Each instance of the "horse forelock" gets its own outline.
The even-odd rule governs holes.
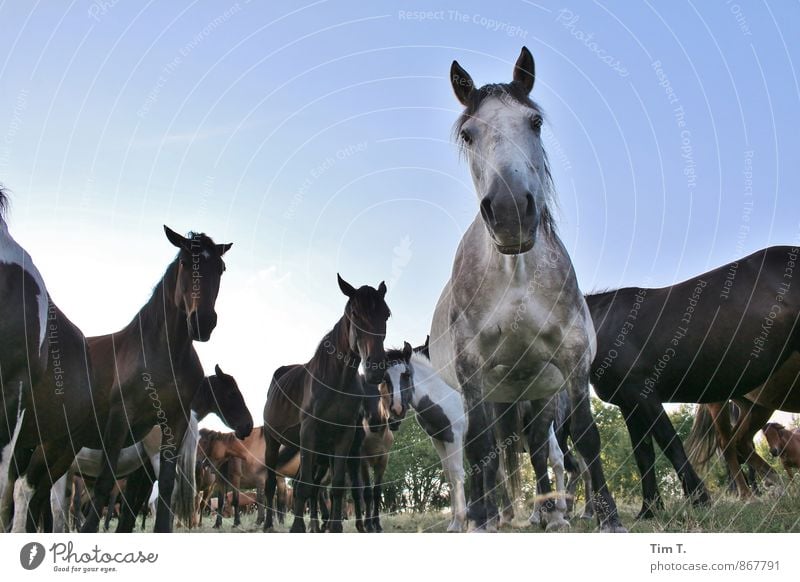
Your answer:
[[[530,99],[525,89],[516,82],[488,84],[472,91],[467,105],[453,126],[453,136],[459,147],[459,154],[465,156],[466,146],[461,136],[464,124],[469,120],[475,117],[481,106],[488,98],[496,98],[508,104],[516,103],[526,108],[544,115],[543,109],[534,101]],[[552,210],[556,203],[555,188],[548,155],[542,142],[541,150],[544,162],[544,197],[545,205],[540,211],[540,225],[548,237],[556,234],[555,216]]]

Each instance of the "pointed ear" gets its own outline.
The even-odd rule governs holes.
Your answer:
[[[228,252],[233,245],[233,243],[228,243],[226,244],[220,244],[216,245],[218,251],[220,255],[221,256],[222,256],[227,252]]]
[[[355,295],[356,291],[354,287],[347,282],[337,273],[337,276],[339,287],[343,294],[349,298],[351,298]]]
[[[533,87],[535,79],[535,66],[533,57],[527,47],[523,46],[520,54],[514,68],[513,81],[522,87],[525,91],[526,95],[530,93]]]
[[[224,375],[221,369],[218,364],[216,365],[215,366],[215,374],[220,377]]]
[[[386,284],[383,280],[379,285],[377,289],[378,293],[380,294],[381,298],[384,298],[386,294],[387,290]]]
[[[171,244],[176,247],[182,249],[187,250],[189,245],[189,241],[184,237],[171,229],[168,226],[164,225],[164,230],[167,237]]]
[[[466,107],[469,102],[469,98],[474,88],[474,84],[472,79],[468,73],[459,65],[457,61],[453,61],[450,72],[451,84],[455,94],[460,103]]]
[[[403,352],[403,356],[406,362],[410,361],[411,358],[413,353],[413,349],[411,345],[407,342],[404,342]]]

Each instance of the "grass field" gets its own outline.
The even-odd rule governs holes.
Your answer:
[[[634,518],[640,507],[639,503],[620,503],[620,511],[623,523],[632,533],[689,532],[752,532],[767,533],[800,532],[800,482],[796,480],[781,492],[773,490],[749,501],[742,501],[727,495],[715,495],[712,504],[704,507],[693,507],[681,499],[666,500],[666,508],[656,519],[636,522]],[[387,514],[381,518],[385,532],[404,533],[445,532],[449,521],[449,511],[442,512]],[[260,528],[255,525],[256,513],[242,514],[242,527],[232,528],[233,518],[225,518],[221,530],[212,529],[213,520],[204,517],[202,528],[176,530],[182,532],[261,532]],[[511,526],[500,531],[511,533],[543,533],[540,528],[529,525],[527,521],[529,510],[518,509],[516,518]],[[573,518],[571,532],[593,532],[596,528],[596,523]],[[345,522],[345,532],[355,532],[354,522],[350,520]],[[277,532],[289,531],[289,522],[276,527]]]

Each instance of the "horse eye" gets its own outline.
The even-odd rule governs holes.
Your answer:
[[[463,142],[468,145],[472,143],[472,138],[471,134],[467,131],[463,129],[460,133],[460,137]]]
[[[543,123],[543,119],[541,116],[537,115],[531,120],[531,124],[533,129],[538,132],[541,128]]]

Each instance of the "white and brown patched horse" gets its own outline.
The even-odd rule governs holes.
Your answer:
[[[3,400],[3,415],[0,423],[0,530],[10,527],[12,508],[16,505],[32,510],[19,512],[14,516],[13,531],[33,530],[47,503],[51,480],[59,478],[68,468],[76,451],[95,428],[89,413],[100,403],[93,395],[85,336],[52,302],[41,275],[28,254],[9,233],[4,214],[8,200],[7,195],[0,187],[0,384]]]
[[[467,526],[466,501],[464,489],[465,471],[463,462],[464,440],[467,429],[467,419],[462,395],[460,391],[446,383],[432,366],[427,343],[413,350],[391,350],[387,354],[387,369],[384,383],[389,395],[390,423],[397,423],[404,418],[409,408],[414,408],[416,420],[428,435],[440,459],[445,477],[450,488],[451,518],[447,532],[464,532]]]
[[[577,437],[575,445],[588,464],[594,489],[598,521],[603,531],[623,531],[614,500],[608,489],[600,460],[600,438],[589,407],[589,372],[595,349],[594,329],[569,256],[557,234],[551,209],[554,190],[540,131],[544,122],[541,108],[529,98],[534,82],[534,59],[524,46],[514,68],[512,83],[475,87],[471,76],[454,61],[450,74],[453,91],[465,109],[454,127],[466,155],[481,209],[462,238],[455,257],[451,276],[443,291],[433,315],[430,349],[432,363],[447,383],[463,392],[468,410],[467,456],[472,467],[470,514],[480,528],[491,528],[498,510],[494,501],[498,463],[490,403],[513,405],[523,401],[546,401],[565,389],[570,395],[572,432]]]

